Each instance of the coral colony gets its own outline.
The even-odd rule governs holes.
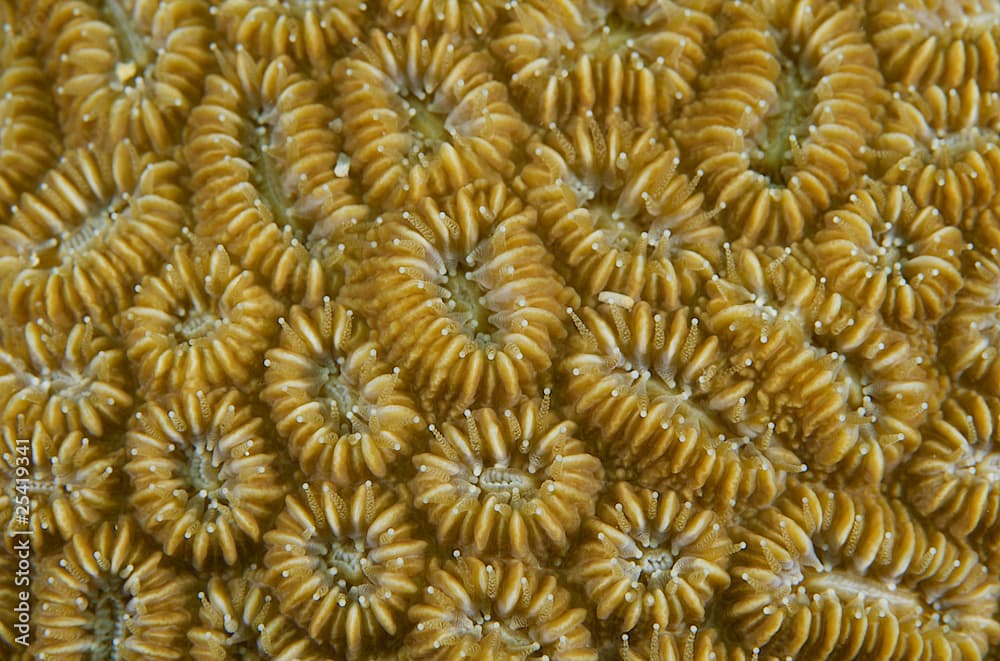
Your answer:
[[[23,660],[374,660],[722,661],[1000,659],[1000,1],[978,0],[0,0],[0,523],[0,659]]]

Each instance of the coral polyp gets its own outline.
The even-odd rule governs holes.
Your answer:
[[[727,206],[721,220],[734,239],[771,244],[796,241],[813,228],[817,215],[830,207],[840,191],[851,191],[868,166],[869,143],[878,135],[881,105],[886,95],[875,52],[864,37],[861,13],[855,5],[815,0],[729,3],[723,13],[722,30],[715,44],[720,56],[702,80],[701,92],[675,124],[676,137],[688,162],[703,171],[712,204]]]
[[[866,655],[880,658],[895,655],[981,655],[1000,635],[1000,631],[993,617],[999,585],[971,550],[919,522],[899,501],[868,492],[832,491],[822,487],[795,483],[777,504],[736,534],[743,548],[732,559],[733,582],[728,594],[730,615],[740,624],[739,638],[746,645],[779,657],[802,654],[814,658]]]
[[[671,486],[687,497],[705,496],[722,511],[741,502],[769,502],[779,490],[786,471],[803,471],[803,463],[776,432],[774,422],[747,418],[747,397],[753,385],[739,378],[734,366],[722,350],[719,339],[703,330],[701,320],[684,307],[671,314],[655,311],[648,303],[609,298],[609,302],[596,309],[584,308],[576,319],[579,334],[571,341],[571,350],[560,365],[575,412],[599,432],[599,449],[606,460],[633,475],[645,486]]]
[[[593,513],[593,497],[601,486],[602,471],[599,459],[587,453],[583,444],[574,437],[575,425],[555,418],[545,407],[544,401],[527,403],[514,410],[483,409],[465,412],[465,423],[429,427],[434,439],[429,452],[413,458],[418,473],[410,482],[416,506],[429,512],[440,545],[467,550],[477,555],[497,553],[525,560],[565,552],[583,519]]]
[[[791,249],[743,250],[731,258],[725,277],[708,283],[707,327],[743,359],[742,372],[758,382],[757,401],[770,401],[771,414],[779,428],[796,439],[795,450],[803,453],[807,465],[826,472],[839,467],[843,478],[881,479],[884,472],[895,467],[920,441],[919,429],[932,405],[937,405],[938,386],[923,344],[909,341],[903,333],[888,328],[875,314],[856,307],[838,293],[828,293],[826,278],[812,271],[807,257],[798,258]]]
[[[996,183],[1000,173],[1000,92],[981,88],[972,79],[956,87],[932,86],[922,91],[895,91],[885,121],[884,134],[876,141],[886,169],[885,182],[907,184],[917,204],[936,206],[950,225],[964,223],[966,209],[995,205]]]
[[[256,284],[254,275],[233,265],[227,251],[220,245],[206,253],[202,244],[177,247],[158,275],[147,276],[137,290],[134,305],[123,313],[122,327],[129,359],[138,365],[139,378],[144,385],[151,388],[201,385],[205,387],[224,385],[229,378],[244,383],[258,363],[257,353],[265,349],[276,332],[276,320],[283,307],[267,290]]]
[[[925,86],[934,84],[955,88],[970,78],[989,90],[1000,90],[1000,4],[993,0],[962,2],[951,0],[879,0],[870,4],[870,33],[888,79],[906,86]]]
[[[75,147],[93,140],[108,148],[127,138],[140,148],[166,154],[175,144],[181,125],[200,94],[204,72],[211,68],[212,56],[209,46],[213,37],[207,2],[200,0],[172,0],[156,3],[145,0],[108,0],[97,5],[79,0],[53,0],[39,3],[27,19],[40,26],[39,35],[48,75],[53,77],[62,126]]]
[[[712,223],[701,193],[696,192],[699,177],[689,178],[678,171],[680,159],[674,143],[660,131],[638,129],[617,115],[602,122],[583,114],[566,123],[564,131],[556,128],[529,149],[532,159],[519,176],[518,186],[524,189],[525,198],[539,210],[539,231],[555,254],[564,276],[585,298],[592,300],[605,289],[673,309],[683,300],[690,300],[719,266],[724,231]]]
[[[132,392],[133,382],[126,369],[126,358],[118,339],[96,329],[88,318],[65,332],[51,327],[41,321],[27,323],[18,335],[7,338],[6,349],[0,355],[0,409],[2,413],[2,435],[9,444],[32,433],[36,422],[41,422],[48,433],[57,435],[79,430],[99,438],[123,421],[134,401]]]
[[[191,617],[195,579],[173,565],[138,532],[130,519],[107,520],[92,532],[75,535],[60,552],[47,558],[41,568],[37,609],[38,640],[33,649],[36,659],[82,661],[95,658],[148,659],[179,659]]]
[[[525,12],[499,32],[490,46],[508,72],[513,91],[530,111],[529,117],[542,127],[559,123],[585,110],[603,116],[620,113],[645,128],[671,118],[677,109],[693,99],[695,79],[704,69],[706,44],[717,30],[711,14],[719,10],[715,0],[693,0],[654,2],[612,0],[604,3],[580,3],[584,8],[580,13],[551,20]]]
[[[185,155],[191,166],[197,233],[221,244],[246,268],[258,272],[276,294],[315,301],[344,282],[350,260],[357,258],[368,209],[357,200],[350,179],[338,175],[341,138],[330,127],[336,116],[324,102],[320,84],[299,72],[291,58],[254,59],[239,45],[235,54],[225,60],[222,75],[209,75],[201,102],[192,112],[185,138]]]
[[[894,326],[913,329],[923,322],[935,322],[950,310],[962,282],[960,258],[965,248],[961,231],[945,222],[940,211],[934,206],[917,207],[906,186],[874,187],[853,194],[847,206],[827,213],[823,227],[812,239],[816,263],[826,276],[831,289],[845,296],[861,308],[880,311]]]
[[[306,483],[286,500],[286,506],[272,530],[265,535],[267,582],[277,595],[281,612],[303,627],[314,640],[331,644],[338,653],[351,659],[364,658],[383,647],[402,630],[406,608],[415,598],[423,579],[427,543],[420,538],[409,505],[388,489],[367,481],[355,488],[338,490],[329,482]]]
[[[552,258],[535,232],[536,212],[502,184],[479,180],[438,202],[431,197],[415,208],[384,218],[363,268],[344,293],[347,301],[364,313],[388,350],[388,359],[408,370],[424,407],[441,415],[453,415],[477,404],[508,408],[524,396],[538,395],[538,376],[550,367],[557,343],[565,336],[566,306],[575,302],[576,297],[551,266]]]
[[[32,432],[11,446],[4,442],[2,472],[7,491],[0,496],[0,514],[8,523],[6,542],[13,544],[20,533],[15,532],[21,528],[13,511],[15,504],[23,504],[27,497],[33,517],[29,521],[32,545],[38,550],[51,542],[49,538],[57,536],[67,541],[122,509],[117,497],[121,490],[123,453],[115,443],[104,440],[93,442],[80,430],[54,436],[47,432],[42,423],[36,422]],[[25,465],[24,459],[29,457],[36,465],[27,478],[18,481],[17,476],[24,473],[17,468]]]
[[[281,319],[282,333],[279,346],[269,351],[265,360],[265,387],[260,395],[271,407],[272,417],[279,431],[288,438],[291,454],[297,458],[304,471],[344,486],[368,476],[386,477],[399,461],[410,454],[417,426],[423,420],[411,395],[403,389],[399,369],[391,367],[379,356],[379,349],[361,320],[355,320],[354,312],[325,298],[322,304],[311,309],[299,307],[292,308],[287,319]]]
[[[527,136],[527,127],[507,99],[506,87],[491,76],[494,64],[488,53],[470,48],[469,44],[447,34],[430,38],[415,27],[400,35],[375,30],[363,41],[358,41],[355,53],[334,65],[337,103],[343,118],[346,151],[351,157],[351,165],[366,191],[365,202],[390,209],[426,196],[452,192],[464,184],[484,176],[510,177],[515,172],[511,160],[519,143]]]
[[[197,661],[216,661],[220,659],[274,659],[284,661],[321,661],[324,657],[321,648],[287,618],[278,612],[275,599],[268,593],[257,566],[251,566],[241,575],[227,581],[214,575],[198,595],[201,605],[196,626],[189,630],[187,635],[191,643],[190,656]]]
[[[127,471],[132,487],[130,505],[143,528],[160,543],[167,554],[191,559],[196,568],[201,569],[215,563],[236,564],[241,554],[258,542],[278,510],[284,493],[278,481],[280,474],[268,440],[260,433],[261,419],[255,417],[238,392],[221,390],[205,393],[199,390],[158,402],[148,402],[136,413],[126,436]]]
[[[430,573],[429,584],[424,590],[422,603],[410,608],[410,618],[416,623],[406,641],[406,655],[413,659],[474,659],[486,654],[493,658],[538,658],[586,660],[599,658],[591,645],[591,634],[584,624],[586,613],[582,608],[572,608],[570,595],[552,576],[519,561],[484,561],[476,557],[459,557]]]
[[[177,241],[187,221],[178,163],[142,156],[128,141],[119,144],[109,159],[88,149],[75,150],[61,158],[57,166],[48,172],[34,192],[25,193],[13,207],[9,225],[0,228],[0,297],[6,298],[4,307],[15,319],[28,320],[41,315],[65,327],[85,315],[104,322],[131,303],[134,287],[145,273],[158,267]]]
[[[997,472],[1000,468],[1000,456],[995,445],[997,438],[997,426],[1000,422],[1000,400],[967,390],[960,390],[942,405],[941,410],[930,423],[923,443],[904,469],[911,478],[904,493],[917,511],[929,517],[957,536],[983,537],[987,539],[983,547],[991,564],[1000,561],[1000,542],[997,538],[995,518],[998,514]]]
[[[335,0],[221,0],[212,9],[218,30],[224,35],[229,43],[243,46],[256,57],[271,59],[286,55],[321,70],[330,66],[335,56],[342,53],[354,39],[360,38],[368,23],[369,5],[365,2],[339,2]]]
[[[654,624],[662,631],[681,631],[704,622],[706,605],[729,585],[728,555],[733,549],[717,516],[710,511],[696,509],[691,502],[682,502],[676,493],[637,489],[626,483],[617,483],[611,490],[609,499],[599,507],[596,518],[589,521],[573,572],[576,581],[582,583],[599,620],[613,618],[623,631],[651,629]]]

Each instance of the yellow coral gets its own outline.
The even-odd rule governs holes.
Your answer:
[[[726,3],[722,32],[714,44],[720,56],[703,80],[699,98],[687,108],[674,128],[686,160],[704,172],[710,197],[716,205],[727,205],[722,219],[734,239],[773,244],[796,241],[813,228],[818,213],[826,210],[839,195],[851,190],[866,169],[868,144],[878,134],[881,105],[886,95],[875,52],[865,39],[860,12],[854,4],[815,0],[785,0]]]
[[[287,320],[281,319],[282,335],[279,346],[269,351],[265,360],[265,386],[260,395],[270,406],[278,431],[288,438],[291,453],[307,473],[345,485],[370,476],[385,478],[400,458],[408,456],[413,445],[416,427],[422,420],[411,395],[402,388],[399,368],[392,368],[379,358],[379,349],[360,320],[355,323],[354,312],[325,298],[322,305],[311,309],[298,307],[292,309]]]
[[[530,402],[501,414],[491,408],[465,412],[465,428],[446,423],[440,430],[433,426],[429,430],[434,438],[430,452],[413,457],[418,474],[410,481],[416,506],[427,510],[434,523],[440,545],[471,551],[476,556],[498,553],[521,559],[565,553],[583,518],[593,514],[592,499],[601,486],[602,471],[599,460],[586,452],[582,443],[573,436],[575,425],[551,417],[538,402]]]
[[[195,578],[169,562],[140,534],[129,517],[106,520],[91,533],[76,534],[58,554],[47,556],[40,569],[37,624],[43,633],[32,647],[36,659],[84,661],[96,655],[103,659],[116,655],[124,659],[180,659],[186,630],[191,620]]]
[[[190,558],[196,568],[203,569],[220,560],[229,565],[236,564],[243,550],[257,542],[277,512],[283,493],[269,440],[260,433],[261,419],[252,417],[252,412],[237,391],[220,389],[209,393],[188,391],[160,402],[148,402],[136,413],[126,437],[127,462],[125,468],[132,485],[130,504],[144,530],[159,541],[168,555]]]
[[[528,131],[516,110],[508,103],[506,87],[492,77],[492,57],[447,33],[432,39],[414,27],[401,35],[375,30],[357,49],[351,57],[338,61],[334,68],[338,107],[343,117],[346,150],[366,192],[365,199],[371,205],[392,208],[408,201],[417,201],[429,194],[444,195],[479,177],[498,174],[508,178],[515,172],[510,158]]]
[[[123,313],[123,332],[129,358],[139,366],[139,379],[148,387],[174,386],[203,387],[224,385],[230,380],[245,385],[250,374],[260,364],[257,352],[263,351],[276,333],[275,322],[282,306],[268,291],[256,284],[253,274],[234,265],[225,249],[220,244],[206,254],[198,247],[178,246],[160,274],[147,276],[138,290],[134,305]]]
[[[331,643],[338,652],[352,659],[361,658],[383,647],[402,630],[404,610],[417,594],[425,567],[426,542],[420,539],[409,505],[388,489],[367,481],[352,490],[336,490],[329,482],[305,483],[296,494],[289,496],[274,529],[264,537],[268,550],[264,560],[268,570],[267,581],[276,592],[281,611],[305,629],[314,640]]]
[[[585,538],[577,552],[579,558],[571,575],[582,583],[598,618],[604,620],[613,616],[623,630],[643,630],[657,624],[660,631],[675,631],[703,623],[708,603],[729,584],[728,555],[732,547],[716,514],[707,510],[697,510],[691,502],[682,502],[675,492],[657,492],[635,488],[626,483],[617,483],[611,490],[609,499],[601,505],[596,518],[589,521]]]
[[[345,299],[364,313],[388,350],[388,358],[412,372],[412,381],[425,409],[448,417],[478,404],[507,408],[522,398],[538,395],[538,376],[550,367],[558,343],[565,335],[566,306],[576,301],[576,293],[566,287],[551,265],[552,259],[533,230],[537,215],[503,184],[480,180],[445,198],[442,204],[430,198],[416,208],[387,217],[379,230],[364,265],[345,292]]]
[[[768,661],[791,658],[996,658],[1000,650],[1000,536],[996,441],[1000,403],[1000,4],[984,0],[0,0],[0,530],[0,656],[6,659],[476,659]],[[31,608],[32,644],[22,646],[16,625],[24,602]],[[9,554],[28,542],[29,560]]]
[[[518,561],[493,561],[488,563],[476,557],[458,557],[430,574],[422,603],[410,608],[410,617],[416,624],[407,639],[406,654],[412,659],[476,659],[484,653],[501,658],[530,658],[538,653],[556,661],[565,660],[584,661],[597,660],[597,653],[591,646],[591,634],[584,624],[586,613],[582,608],[572,608],[570,594],[558,584],[554,576]]]

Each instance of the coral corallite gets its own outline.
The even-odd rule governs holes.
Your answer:
[[[614,617],[625,632],[641,625],[658,625],[661,631],[675,630],[703,622],[707,604],[729,584],[728,557],[731,546],[716,515],[709,511],[696,511],[691,502],[682,502],[674,492],[661,493],[633,487],[626,483],[618,483],[611,489],[611,498],[600,506],[597,517],[589,522],[585,541],[580,546],[574,574],[582,582],[599,619]]]
[[[35,515],[31,522],[32,544],[39,549],[48,541],[46,537],[58,534],[65,540],[119,510],[118,494],[121,488],[122,449],[115,443],[104,440],[93,442],[80,430],[52,437],[42,423],[35,423],[30,439],[32,456],[40,462],[30,480],[17,486],[17,457],[24,456],[23,447],[14,447],[4,444],[2,469],[7,490],[0,499],[3,516],[9,523],[8,533],[17,530],[11,508],[24,496],[28,496]],[[5,541],[12,542],[17,538],[10,534]]]
[[[237,563],[241,549],[259,540],[276,513],[283,495],[269,439],[260,433],[261,419],[255,417],[238,392],[221,390],[208,393],[196,391],[159,402],[149,401],[135,414],[126,437],[127,463],[125,467],[132,485],[131,505],[141,526],[160,542],[167,553],[189,558],[200,569],[219,559],[230,565]]]
[[[0,0],[0,532],[0,659],[308,661],[916,661],[1000,659],[1000,0]]]
[[[653,130],[640,131],[619,116],[610,117],[602,124],[585,114],[564,124],[565,132],[555,128],[530,148],[533,158],[518,179],[528,201],[539,209],[539,232],[554,250],[567,280],[587,299],[607,289],[672,308],[683,299],[690,299],[718,266],[724,234],[703,209],[703,194],[696,192],[697,182],[677,171],[681,160],[671,140]]]
[[[576,12],[549,20],[525,12],[498,32],[491,48],[508,72],[511,87],[525,107],[527,116],[541,126],[564,120],[582,111],[603,115],[620,112],[644,128],[668,119],[693,96],[693,84],[705,62],[705,43],[717,28],[709,12],[719,11],[717,0],[685,0],[665,3],[628,0],[611,0],[607,2],[571,2]]]
[[[794,484],[775,506],[734,532],[742,547],[732,560],[733,582],[730,589],[729,612],[741,624],[739,637],[747,644],[779,657],[801,654],[806,658],[822,658],[834,652],[853,659],[857,656],[919,658],[979,658],[1000,628],[994,618],[1000,586],[977,560],[976,552],[918,521],[901,502],[867,491],[835,491],[803,484]]]
[[[410,617],[416,623],[409,636],[408,648],[413,659],[548,658],[554,661],[568,659],[583,661],[598,659],[588,631],[583,625],[587,613],[582,608],[572,608],[570,594],[556,582],[555,577],[516,560],[486,562],[476,557],[465,558],[460,556],[430,574],[422,603],[411,608]]]
[[[135,283],[167,257],[186,220],[178,163],[158,160],[138,154],[127,141],[118,145],[110,159],[86,149],[69,151],[42,180],[34,194],[25,194],[12,209],[11,219],[0,235],[0,294],[8,299],[3,308],[16,318],[28,319],[40,314],[64,325],[84,314],[103,320],[130,304]]]
[[[506,87],[490,75],[494,65],[489,54],[447,34],[432,39],[414,27],[400,35],[376,30],[363,42],[359,42],[355,53],[335,65],[334,74],[346,140],[345,148],[352,158],[352,169],[359,169],[367,203],[374,205],[395,205],[453,191],[469,181],[494,173],[508,178],[514,173],[511,157],[519,141],[527,135],[527,128],[508,101]]]
[[[95,329],[88,317],[65,333],[39,322],[28,322],[18,334],[9,336],[0,357],[0,401],[3,407],[3,436],[10,443],[17,437],[24,438],[33,431],[36,422],[41,422],[49,434],[58,434],[81,430],[98,437],[110,431],[123,421],[134,402],[132,378],[127,371],[125,355],[120,346],[120,338],[107,335]]]
[[[546,413],[538,403],[530,402],[501,414],[492,409],[466,410],[464,424],[445,424],[440,430],[432,425],[428,432],[434,436],[430,452],[413,457],[417,472],[411,483],[415,504],[429,513],[441,544],[470,550],[476,554],[499,553],[523,559],[564,552],[583,518],[593,513],[593,497],[601,485],[602,470],[599,460],[586,452],[583,444],[573,437],[575,425]]]
[[[260,397],[270,405],[273,419],[280,433],[287,437],[291,454],[298,459],[304,471],[344,485],[368,476],[386,477],[397,461],[409,455],[417,426],[422,419],[411,396],[401,387],[400,368],[392,368],[379,358],[379,346],[370,339],[362,321],[356,320],[353,311],[333,303],[327,296],[321,305],[311,309],[295,306],[287,319],[281,319],[282,334],[279,346],[269,351],[265,360],[265,386]]]
[[[149,388],[199,384],[210,386],[225,384],[228,377],[243,385],[258,362],[257,353],[265,349],[276,332],[276,319],[283,306],[265,290],[255,283],[254,275],[233,265],[225,249],[219,245],[207,254],[195,248],[178,247],[159,275],[146,277],[139,287],[134,306],[123,312],[123,333],[129,357],[137,365],[140,381]]]
[[[846,207],[828,213],[824,227],[814,236],[816,261],[832,288],[866,310],[881,309],[892,325],[912,329],[918,321],[935,321],[950,307],[962,282],[959,259],[965,247],[960,229],[946,223],[935,206],[918,207],[904,185],[888,188],[875,187],[854,194]]]
[[[201,91],[202,80],[212,58],[209,46],[212,36],[209,20],[208,3],[203,0],[127,1],[112,0],[98,7],[80,0],[46,0],[37,3],[26,19],[40,27],[40,41],[49,74],[52,78],[63,125],[70,143],[75,146],[95,139],[112,145],[127,138],[142,148],[164,153],[173,147],[180,127]]]
[[[275,293],[319,299],[328,284],[340,283],[341,270],[330,266],[347,260],[356,247],[350,237],[367,215],[367,209],[355,199],[351,180],[336,174],[341,139],[330,127],[335,115],[322,101],[321,85],[300,73],[292,59],[255,60],[242,48],[226,61],[222,73],[209,76],[202,102],[192,112],[185,139],[185,149],[192,171],[196,228],[202,236],[221,242],[244,267],[259,273]]]
[[[277,611],[276,601],[267,591],[260,576],[261,571],[252,565],[244,574],[226,582],[216,575],[212,577],[198,597],[202,604],[198,614],[198,625],[188,631],[188,638],[191,642],[191,657],[197,661],[215,661],[219,659],[256,659],[271,658],[284,660],[319,661],[325,657],[315,642]]]
[[[388,358],[410,371],[424,407],[439,415],[454,415],[473,405],[511,406],[525,396],[537,396],[540,376],[550,367],[559,341],[565,336],[566,306],[577,299],[551,266],[552,258],[534,230],[536,213],[502,184],[481,180],[466,186],[440,204],[431,197],[415,208],[392,215],[378,226],[369,256],[356,281],[347,287],[346,299],[364,313],[389,349]]]
[[[406,607],[415,597],[423,578],[427,543],[420,538],[409,505],[390,490],[367,481],[356,488],[337,490],[330,482],[304,483],[297,493],[289,496],[273,530],[265,536],[267,580],[277,596],[281,612],[296,621],[315,641],[332,644],[337,653],[353,659],[362,658],[401,632]]]
[[[183,657],[182,643],[192,617],[195,578],[176,568],[141,535],[128,517],[105,521],[91,533],[79,533],[58,553],[47,558],[41,568],[39,579],[42,586],[38,596],[38,642],[35,649],[36,659],[83,660],[96,658],[145,659],[179,659]]]

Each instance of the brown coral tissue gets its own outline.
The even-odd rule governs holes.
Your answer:
[[[441,430],[432,425],[428,432],[435,437],[430,452],[413,457],[417,472],[411,484],[416,505],[430,513],[440,544],[472,549],[478,554],[498,552],[522,559],[565,551],[582,518],[593,513],[592,499],[602,483],[600,460],[586,452],[582,443],[573,437],[574,424],[550,418],[536,402],[529,402],[515,411],[505,410],[502,415],[490,408],[465,412],[465,425],[445,424]]]
[[[0,532],[0,660],[406,661],[915,661],[1000,659],[1000,0],[0,0]]]
[[[323,304],[312,309],[295,306],[287,319],[278,320],[283,329],[279,346],[269,351],[265,360],[265,386],[260,395],[270,406],[278,431],[287,437],[291,454],[298,458],[304,472],[324,477],[342,485],[370,476],[386,477],[399,459],[409,454],[417,425],[422,419],[412,398],[402,387],[399,367],[393,368],[379,358],[379,348],[361,321],[355,321],[354,312],[324,297]]]
[[[137,411],[126,435],[127,471],[132,485],[130,504],[140,525],[162,544],[167,554],[187,558],[200,569],[219,559],[229,565],[237,564],[242,549],[258,541],[277,511],[283,494],[268,438],[260,434],[261,419],[255,417],[238,392],[221,389],[210,393],[198,391],[147,403]]]
[[[184,636],[192,616],[194,577],[172,565],[137,530],[129,517],[106,520],[92,532],[78,534],[60,551],[46,558],[40,569],[40,582],[43,586],[38,596],[38,641],[35,647],[36,658],[85,660],[93,658],[164,659],[182,659]]]
[[[289,496],[274,529],[265,536],[267,580],[277,596],[281,612],[305,629],[314,640],[330,644],[337,653],[352,659],[366,658],[402,631],[406,607],[415,597],[423,578],[427,543],[420,538],[415,519],[408,503],[399,499],[393,491],[367,481],[354,489],[336,490],[331,483],[304,483],[296,494]]]

